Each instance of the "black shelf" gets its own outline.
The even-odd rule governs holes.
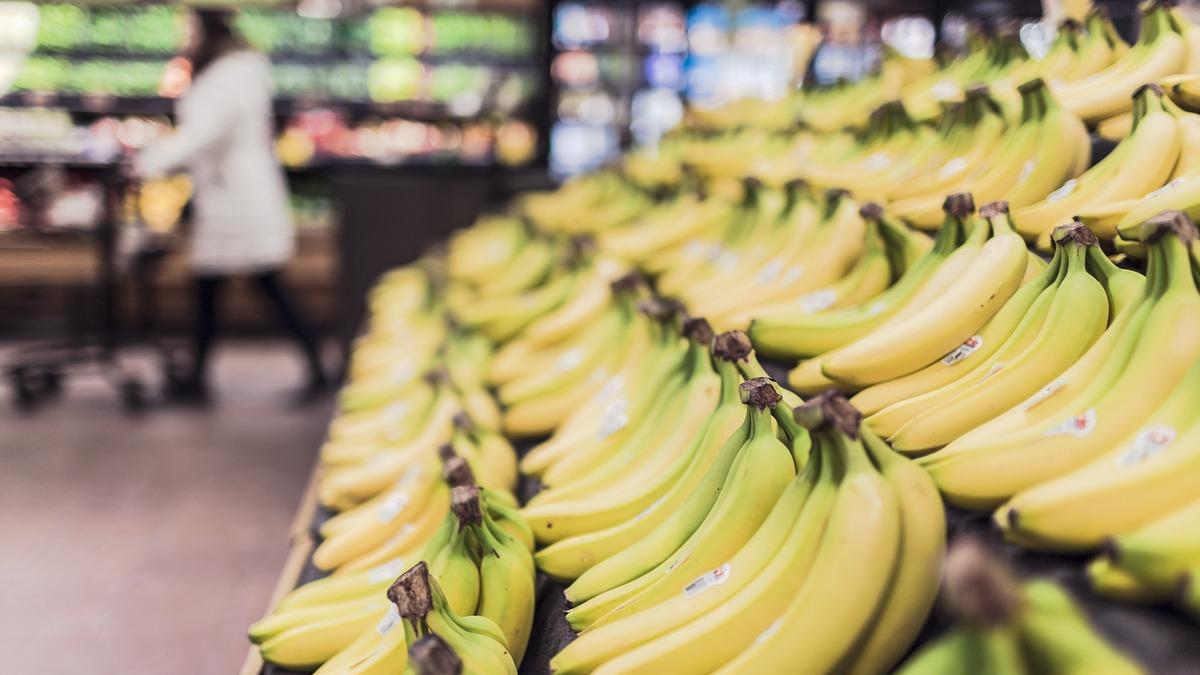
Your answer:
[[[497,118],[521,120],[530,120],[537,115],[532,101],[511,112],[484,110],[475,115],[457,115],[452,113],[448,105],[443,103],[412,101],[389,103],[310,97],[282,97],[275,100],[274,111],[277,118],[287,118],[304,111],[321,108],[333,108],[341,111],[354,120],[370,118],[399,118],[432,123],[459,123]],[[14,93],[0,97],[0,107],[48,108],[61,109],[80,117],[125,116],[146,116],[174,118],[175,99],[158,96],[124,96],[50,93],[44,94]]]

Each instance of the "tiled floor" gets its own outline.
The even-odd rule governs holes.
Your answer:
[[[215,354],[218,397],[212,409],[161,408],[135,419],[123,416],[109,390],[95,381],[72,384],[62,400],[26,416],[17,414],[5,400],[0,407],[0,655],[0,672],[27,675],[102,674],[143,675],[225,675],[236,672],[246,652],[245,627],[262,613],[287,551],[287,531],[328,418],[328,404],[293,411],[284,404],[286,392],[300,381],[300,365],[287,346],[260,342],[225,345]]]

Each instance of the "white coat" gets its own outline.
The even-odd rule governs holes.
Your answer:
[[[256,273],[280,267],[293,255],[294,231],[290,216],[285,178],[273,151],[270,64],[264,56],[248,50],[229,53],[217,59],[194,80],[190,89],[176,104],[176,132],[148,148],[136,159],[135,173],[145,178],[185,169],[190,173],[194,187],[193,237],[190,258],[193,269],[200,274]]]

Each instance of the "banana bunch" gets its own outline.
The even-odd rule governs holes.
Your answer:
[[[1005,504],[995,517],[1011,538],[1023,545],[1063,549],[1090,547],[1154,514],[1156,492],[1176,475],[1173,461],[1180,453],[1145,451],[1157,436],[1146,432],[1162,427],[1181,433],[1195,424],[1197,412],[1194,395],[1200,358],[1200,292],[1189,246],[1196,237],[1196,227],[1182,213],[1165,213],[1146,222],[1136,238],[1149,247],[1150,261],[1145,282],[1115,280],[1127,290],[1112,294],[1112,320],[1107,330],[1076,362],[1020,404],[919,460],[951,503],[968,508],[992,508]],[[1118,495],[1131,496],[1118,504],[1111,499]],[[1124,509],[1130,510],[1130,520],[1123,520]]]
[[[548,434],[561,424],[582,401],[593,393],[595,384],[606,380],[617,373],[628,359],[633,359],[649,343],[648,319],[634,309],[644,289],[641,277],[631,273],[617,276],[625,267],[610,260],[601,259],[579,289],[563,306],[535,321],[499,349],[483,371],[487,383],[496,389],[498,401],[505,406],[501,427],[511,436],[524,437]]]
[[[932,74],[906,86],[902,99],[904,105],[917,120],[928,120],[937,117],[943,103],[961,99],[963,92],[974,85],[991,82],[1002,78],[1011,70],[1026,62],[1029,56],[1021,44],[1015,31],[1006,26],[1000,26],[992,35],[986,35],[977,26],[970,31],[963,54]]]
[[[956,542],[947,558],[944,595],[959,620],[947,633],[920,650],[899,668],[898,675],[953,675],[961,673],[1037,673],[1047,675],[1065,675],[1073,673],[1104,673],[1112,675],[1134,675],[1145,672],[1140,666],[1113,648],[1095,631],[1069,594],[1054,582],[1039,579],[1019,583],[974,540]]]
[[[1055,255],[1048,267],[1015,292],[987,323],[942,358],[916,372],[866,388],[850,400],[867,416],[867,424],[900,452],[921,454],[945,445],[1028,399],[1078,360],[1099,339],[1109,325],[1110,299],[1103,282],[1088,269],[1095,266],[1123,277],[1099,251],[1097,239],[1080,224],[1057,228]],[[1002,220],[1007,216],[997,211],[991,219]]]
[[[1105,213],[1104,209],[1116,203],[1141,198],[1158,190],[1169,182],[1176,166],[1180,163],[1183,141],[1179,121],[1168,109],[1169,101],[1157,85],[1149,84],[1136,89],[1133,96],[1134,107],[1131,133],[1104,159],[1080,175],[1059,185],[1042,200],[1014,210],[1012,216],[1018,231],[1029,240],[1038,242],[1040,247],[1047,248],[1051,231],[1077,213],[1088,214]],[[1117,234],[1114,228],[1095,231],[1096,235],[1106,240]],[[1105,220],[1090,217],[1093,226],[1104,224]]]
[[[894,454],[880,440],[859,438],[857,414],[838,395],[823,396],[794,410],[782,404],[773,384],[765,378],[748,380],[742,388],[751,407],[745,454],[753,443],[774,446],[777,455],[786,449],[770,433],[771,419],[794,441],[802,437],[805,461],[799,473],[777,488],[765,513],[751,520],[758,528],[736,535],[737,542],[722,542],[722,557],[697,548],[690,557],[678,558],[661,579],[585,627],[580,637],[554,658],[552,668],[559,673],[679,672],[822,672],[836,669],[853,673],[873,673],[889,669],[906,650],[933,604],[944,546],[944,514],[932,482],[910,462]],[[830,581],[848,574],[857,580],[850,589]],[[691,563],[694,555],[705,555],[706,567]],[[791,636],[808,635],[803,647]],[[588,606],[585,602],[569,612],[569,617]],[[679,569],[702,573],[697,576],[678,574]]]
[[[829,133],[848,127],[864,127],[871,113],[886,102],[898,99],[906,88],[913,83],[931,75],[937,67],[932,59],[908,58],[884,45],[884,54],[878,73],[864,77],[854,82],[839,81],[826,86],[814,87],[802,90],[802,100],[798,103],[799,115],[805,125],[820,132]]]
[[[866,335],[899,312],[930,279],[932,275],[965,240],[963,217],[968,216],[970,208],[967,199],[956,197],[947,201],[947,206],[953,206],[962,216],[954,216],[938,233],[931,246],[923,242],[904,246],[904,260],[892,264],[904,271],[886,290],[859,302],[823,308],[812,298],[806,303],[797,298],[796,305],[768,307],[751,321],[748,332],[757,350],[764,354],[778,358],[814,357],[838,348]],[[875,205],[869,204],[859,212],[868,223],[873,223],[881,235],[892,237],[894,241],[904,229]],[[906,242],[914,241],[913,237],[906,237]]]
[[[1139,33],[1135,44],[1108,66],[1085,77],[1051,82],[1056,98],[1073,114],[1089,123],[1107,119],[1132,109],[1132,101],[1129,97],[1139,86],[1181,73],[1195,73],[1200,47],[1195,27],[1186,18],[1172,10],[1171,3],[1154,1],[1143,4]]]
[[[342,668],[366,658],[369,653],[396,646],[375,625],[388,619],[385,592],[398,573],[418,561],[427,565],[444,590],[448,606],[460,616],[480,615],[496,623],[517,660],[524,651],[531,625],[534,599],[532,548],[532,535],[508,495],[476,486],[467,461],[455,455],[446,459],[446,483],[451,505],[425,537],[422,545],[368,568],[339,568],[336,573],[301,586],[283,598],[270,615],[250,627],[251,640],[260,645],[265,660],[289,667],[311,667],[325,663],[330,672],[342,672]]]
[[[317,670],[321,675],[375,673],[379,674],[409,672],[434,675],[460,673],[474,675],[517,674],[516,663],[506,647],[504,635],[497,623],[483,616],[459,614],[453,610],[440,583],[422,561],[401,575],[387,591],[387,598],[391,601],[389,613],[352,645]]]
[[[1186,111],[1169,98],[1160,98],[1163,107],[1177,122],[1180,149],[1179,158],[1165,184],[1142,196],[1082,209],[1076,214],[1078,219],[1103,238],[1112,240],[1117,249],[1133,252],[1138,258],[1145,259],[1145,249],[1122,237],[1121,230],[1134,231],[1147,219],[1161,212],[1176,210],[1183,211],[1193,218],[1200,217],[1200,115]]]
[[[663,385],[656,388],[646,414],[632,424],[629,433],[603,455],[585,456],[573,475],[557,470],[563,463],[542,475],[548,486],[530,500],[522,512],[540,542],[547,545],[535,555],[540,568],[554,577],[574,579],[601,561],[613,556],[634,540],[653,531],[682,504],[704,479],[725,441],[743,421],[745,413],[737,392],[742,379],[735,364],[718,350],[710,355],[713,334],[703,319],[691,319],[683,327],[690,343],[687,355]]]
[[[638,429],[655,421],[648,415],[658,388],[673,382],[687,353],[687,340],[682,337],[677,323],[679,306],[654,298],[637,302],[637,309],[630,319],[633,323],[629,344],[615,346],[618,368],[605,379],[586,382],[587,396],[574,407],[548,438],[534,446],[521,460],[520,468],[523,473],[540,477],[544,484],[553,485],[587,470],[590,461],[604,457]]]
[[[603,170],[572,179],[556,190],[526,194],[516,204],[517,211],[522,214],[541,231],[564,236],[594,233],[622,225],[637,217],[654,203],[652,195],[628,180],[621,172],[614,170]]]
[[[884,218],[875,205],[861,206],[844,191],[829,191],[823,199],[816,199],[802,182],[789,185],[787,207],[763,233],[746,237],[738,247],[726,249],[708,265],[669,271],[658,278],[659,291],[680,299],[690,310],[708,317],[718,329],[745,329],[753,317],[784,313],[801,315],[862,305],[879,295],[929,248],[929,238]]]
[[[717,106],[707,107],[693,107],[687,111],[688,122],[694,128],[705,130],[728,130],[744,127],[751,127],[770,130],[788,128],[793,124],[797,102],[794,94],[784,96],[774,100],[765,100],[754,98],[737,99]]]
[[[938,361],[977,332],[1008,300],[1027,278],[1030,257],[1022,241],[1011,228],[1002,202],[986,205],[982,217],[976,217],[970,194],[959,194],[946,199],[946,219],[929,253],[914,265],[896,284],[863,307],[793,319],[783,336],[790,344],[809,343],[793,349],[797,353],[814,355],[789,372],[789,384],[801,393],[819,391],[833,387],[854,390],[902,377]],[[770,335],[779,325],[768,317],[752,322],[750,333],[759,348],[773,351]],[[807,335],[796,336],[796,323],[829,327],[825,335],[809,331]],[[833,338],[820,345],[820,338]]]
[[[477,470],[484,475],[486,483],[499,489],[511,489],[515,475],[510,466],[515,462],[511,444],[497,433],[501,418],[496,403],[479,381],[460,387],[447,369],[435,369],[427,373],[421,381],[406,389],[403,396],[372,410],[339,415],[331,426],[329,440],[321,447],[320,458],[324,471],[318,483],[318,499],[324,505],[340,512],[376,500],[404,475],[412,465],[435,461],[437,448],[454,439],[456,422],[470,421],[470,440],[479,445],[476,453],[484,458]]]
[[[818,198],[803,181],[793,181],[781,190],[768,187],[753,179],[747,179],[737,214],[709,240],[691,238],[677,248],[674,264],[656,277],[658,292],[680,300],[692,313],[704,316],[719,329],[744,329],[751,317],[768,310],[787,309],[810,312],[825,308],[856,305],[882,292],[895,276],[927,246],[925,238],[902,227],[863,221],[857,203],[843,190],[833,190]]]
[[[896,195],[887,204],[888,211],[918,228],[933,229],[942,221],[939,207],[947,193],[970,192],[980,202],[1006,200],[1014,210],[1043,199],[1058,186],[1083,172],[1089,164],[1091,146],[1083,122],[1061,105],[1041,77],[1019,85],[1020,115],[1016,122],[983,147],[987,149],[975,157],[981,161],[944,165],[938,173],[948,172],[950,181],[935,181],[923,193]],[[955,172],[949,172],[948,166],[955,168]]]
[[[1195,585],[1200,579],[1200,505],[1193,499],[1130,531],[1124,532],[1107,541],[1102,554],[1087,567],[1088,578],[1094,590],[1103,595],[1131,601],[1160,603],[1172,599],[1192,613],[1197,613]]]
[[[776,436],[782,432],[772,417],[787,409],[771,380],[758,377],[738,385],[742,423],[723,439],[711,428],[704,444],[716,447],[715,457],[690,481],[694,487],[667,497],[678,503],[674,510],[656,509],[651,512],[656,521],[637,540],[625,539],[621,545],[579,567],[584,571],[566,590],[567,599],[574,604],[566,619],[577,631],[612,622],[669,598],[695,577],[722,564],[746,542],[796,473],[796,466],[806,464],[810,445],[807,433],[788,419],[793,436],[783,427],[783,441]],[[543,562],[555,545],[538,552],[539,567],[549,572]]]

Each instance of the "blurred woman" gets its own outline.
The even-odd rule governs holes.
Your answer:
[[[328,387],[315,338],[281,282],[280,272],[294,251],[294,230],[290,218],[285,177],[274,154],[269,60],[251,49],[233,28],[231,11],[205,9],[193,11],[188,18],[187,52],[192,65],[192,84],[176,104],[176,133],[146,149],[136,160],[133,170],[138,177],[151,177],[185,169],[192,177],[195,195],[190,263],[194,281],[195,320],[193,361],[190,374],[174,393],[191,398],[206,399],[209,354],[218,329],[218,302],[221,289],[232,276],[248,276],[301,350],[307,365],[307,382],[301,393],[302,400],[314,397]]]

